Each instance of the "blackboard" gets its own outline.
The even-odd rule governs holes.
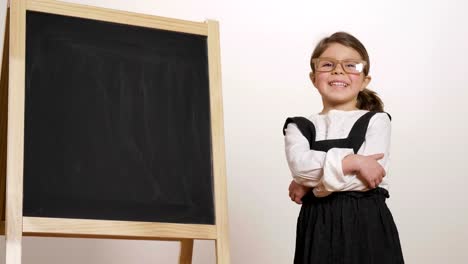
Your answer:
[[[178,223],[215,224],[213,191],[207,39],[203,36],[31,11],[26,11],[26,51],[23,216],[141,221]]]

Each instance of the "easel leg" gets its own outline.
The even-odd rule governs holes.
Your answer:
[[[6,177],[6,156],[7,148],[6,144],[7,140],[7,130],[8,96],[9,52],[9,11],[7,8],[6,14],[3,49],[0,83],[0,106],[1,110],[0,117],[1,115],[0,132],[0,190],[1,194],[0,201],[0,206],[1,210],[0,212],[1,220],[5,219]],[[15,235],[11,235],[11,232],[5,232],[7,226],[3,226],[2,234],[5,234],[6,240],[6,246],[5,250],[6,263],[19,263],[18,260],[21,261],[21,243],[18,243]],[[17,239],[17,232],[16,233],[16,237]]]
[[[21,263],[21,240],[17,241],[12,241],[12,239],[10,239],[9,241],[7,237],[6,248],[6,264],[14,264]]]
[[[180,253],[179,264],[191,264],[192,262],[193,248],[194,240],[192,239],[183,239],[185,240],[181,240],[181,249]]]
[[[22,241],[23,185],[23,158],[24,134],[25,68],[26,0],[10,1],[9,20],[9,47],[8,114],[7,143],[7,168],[6,191],[6,264],[21,264]]]
[[[223,238],[218,238],[215,243],[216,243],[216,254],[217,264],[229,264],[230,262],[230,257],[229,246],[228,241],[226,237],[221,237]]]

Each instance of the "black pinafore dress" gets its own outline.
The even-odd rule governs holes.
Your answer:
[[[354,191],[336,192],[322,198],[316,198],[311,190],[302,200],[303,202],[297,224],[294,264],[399,264],[404,263],[398,232],[391,213],[384,201],[390,196],[385,189],[379,187],[365,192]],[[309,141],[310,149],[325,152],[332,148],[352,148],[356,154],[364,141],[368,125],[371,118],[376,112],[370,111],[359,118],[353,126],[347,138],[315,141],[315,128],[312,122],[305,118],[299,117],[287,118],[283,131],[289,123],[295,123],[301,132]]]

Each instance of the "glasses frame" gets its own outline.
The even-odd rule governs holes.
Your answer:
[[[364,60],[354,59],[350,59],[338,60],[333,58],[325,57],[321,57],[317,58],[311,59],[314,66],[314,71],[319,72],[330,72],[335,70],[338,64],[340,64],[343,71],[349,74],[359,74],[364,73],[364,70],[367,64],[368,63]],[[363,68],[361,72],[348,72],[344,66],[343,63],[345,62],[358,62],[363,64]],[[318,62],[321,60],[328,60],[334,63],[334,67],[330,70],[326,71],[322,70],[318,70]]]

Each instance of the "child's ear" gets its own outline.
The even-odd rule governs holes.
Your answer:
[[[361,89],[362,92],[369,84],[372,78],[370,77],[372,76],[365,76],[364,79]]]
[[[309,75],[310,80],[311,80],[315,87],[315,76],[314,72],[310,72]]]

